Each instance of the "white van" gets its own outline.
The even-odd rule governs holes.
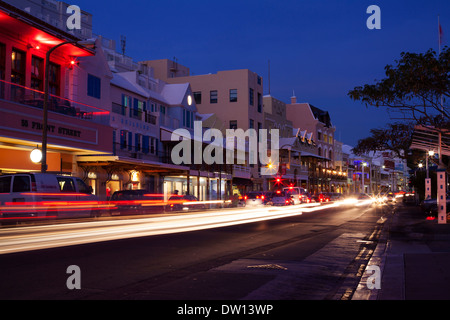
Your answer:
[[[44,173],[19,173],[21,174],[3,175],[0,176],[0,221],[5,222],[9,220],[24,219],[29,219],[43,217],[52,218],[82,216],[94,216],[99,214],[99,204],[97,196],[92,194],[92,188],[87,186],[81,179],[75,177]]]
[[[282,189],[288,194],[291,195],[292,201],[293,199],[294,204],[300,204],[307,201],[302,200],[304,199],[303,198],[307,193],[305,189],[300,187],[287,187]]]

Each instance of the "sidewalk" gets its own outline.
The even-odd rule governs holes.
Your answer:
[[[399,203],[396,207],[395,213],[386,222],[378,245],[368,265],[380,266],[381,276],[381,288],[371,290],[367,289],[367,279],[370,275],[365,274],[353,296],[353,300],[450,300],[450,224],[439,225],[437,220],[427,220],[419,207],[415,206],[405,206]]]

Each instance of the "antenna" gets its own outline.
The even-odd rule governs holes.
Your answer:
[[[270,68],[270,58],[268,61],[268,80],[269,92],[269,96],[271,93],[271,81],[270,77],[271,79]]]
[[[120,42],[123,56],[124,54],[125,56],[126,48],[126,36],[122,35],[120,37]]]

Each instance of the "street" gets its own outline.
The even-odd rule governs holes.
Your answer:
[[[392,205],[338,206],[328,205],[316,210],[294,206],[282,213],[278,210],[279,218],[264,219],[260,221],[244,220],[240,223],[226,223],[222,226],[214,224],[211,215],[207,218],[211,225],[198,228],[191,226],[185,230],[177,225],[178,231],[169,230],[146,235],[144,226],[157,222],[158,217],[126,220],[100,221],[95,223],[106,223],[102,228],[95,227],[89,222],[0,229],[0,250],[6,250],[0,255],[1,275],[0,299],[96,299],[181,300],[287,300],[291,299],[312,300],[334,300],[350,298],[375,247],[384,221],[391,213]],[[79,267],[79,289],[70,290],[67,284],[71,278],[70,265]],[[186,223],[211,213],[205,212],[168,216]],[[252,213],[250,209],[239,209],[243,213]],[[27,247],[34,242],[38,243],[37,248]],[[112,235],[111,239],[98,237],[108,235]],[[78,234],[79,238],[74,241],[73,234]],[[16,246],[8,246],[8,240]],[[61,248],[53,243],[60,242]]]

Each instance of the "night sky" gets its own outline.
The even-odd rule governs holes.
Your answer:
[[[126,54],[136,61],[176,57],[179,63],[188,67],[194,75],[212,73],[222,70],[241,69],[250,69],[264,78],[264,93],[269,94],[268,60],[271,66],[271,95],[287,103],[295,90],[298,102],[306,102],[330,112],[333,124],[336,128],[336,139],[354,146],[358,140],[367,137],[370,129],[383,127],[391,120],[385,109],[367,108],[358,102],[353,102],[347,95],[348,91],[359,85],[369,84],[384,77],[384,67],[400,58],[400,52],[424,52],[431,48],[438,51],[438,14],[444,33],[445,45],[450,45],[450,0],[394,0],[386,1],[344,0],[269,0],[229,0],[225,1],[181,0],[148,1],[74,0],[69,4],[79,5],[81,9],[93,14],[93,32],[117,41],[117,51],[121,34],[127,37]],[[381,10],[381,30],[369,30],[365,24],[370,15],[365,12],[370,5],[378,5]]]

